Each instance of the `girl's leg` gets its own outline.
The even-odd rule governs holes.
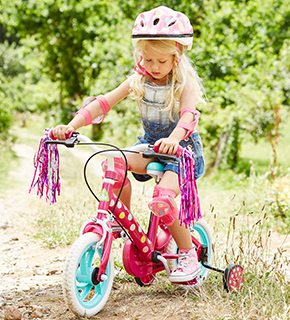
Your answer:
[[[178,248],[187,249],[192,249],[192,244],[191,235],[189,229],[184,226],[185,225],[180,226],[180,223],[178,217],[173,224],[172,226],[166,226],[173,237],[178,247]]]
[[[131,171],[138,174],[146,174],[146,168],[148,164],[153,160],[149,159],[146,159],[142,158],[142,156],[138,154],[133,154],[128,156],[127,155],[127,160],[130,171]],[[132,189],[130,179],[126,186],[125,185],[120,196],[120,199],[125,206],[130,210],[131,202],[131,195]],[[113,191],[116,196],[118,196],[120,189],[118,189]]]
[[[179,248],[186,249],[192,249],[192,244],[190,231],[183,225],[181,227],[180,224],[178,217],[173,224],[172,226],[167,226],[175,241]],[[180,192],[178,181],[178,177],[176,173],[171,171],[166,171],[162,179],[158,185],[162,187],[174,191],[178,196]],[[177,205],[173,198],[170,198],[171,201],[175,208],[177,208]]]
[[[200,265],[199,265],[196,252],[192,245],[190,230],[183,225],[181,225],[178,216],[171,226],[167,226],[177,245],[179,249],[179,253],[178,262],[176,269],[172,272],[169,279],[173,282],[186,282],[191,280],[197,277],[200,272]],[[180,192],[178,182],[178,177],[176,173],[170,171],[166,171],[159,185],[164,188],[174,191],[177,196]],[[173,198],[169,198],[174,208],[178,208]]]
[[[129,179],[128,180],[129,182],[127,184],[122,190],[120,197],[121,202],[130,210],[131,202],[131,192],[132,188],[131,187],[131,183]],[[116,189],[118,190],[114,190],[113,193],[117,196],[119,195],[120,191],[120,189]]]

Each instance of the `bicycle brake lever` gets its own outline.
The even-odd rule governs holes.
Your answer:
[[[53,140],[46,141],[45,144],[60,144],[64,145],[68,148],[73,148],[78,141],[78,137],[77,139],[79,133],[78,132],[74,132],[71,136],[71,137],[65,140],[66,141]]]
[[[64,141],[64,145],[69,148],[73,148],[75,145],[76,144],[78,143],[78,137],[77,139],[78,133],[73,133],[71,137],[68,139]]]

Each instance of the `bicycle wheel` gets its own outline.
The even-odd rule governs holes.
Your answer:
[[[224,270],[223,281],[224,287],[227,292],[231,291],[236,292],[240,291],[244,281],[244,273],[243,269],[240,265],[236,264],[231,264]]]
[[[208,248],[208,263],[211,265],[213,261],[214,254],[212,249],[213,243],[213,238],[210,227],[208,225],[205,220],[201,219],[196,222],[193,227],[190,227],[190,230],[193,235],[203,246]],[[207,278],[210,270],[206,268],[200,263],[201,267],[201,271],[200,275],[196,278],[196,282],[192,284],[194,285],[200,286]],[[178,252],[178,248],[173,238],[166,247],[166,253],[172,254]],[[168,263],[171,269],[174,270],[177,264],[177,261],[169,258]]]
[[[92,316],[98,313],[104,306],[109,296],[112,287],[114,274],[114,262],[112,253],[111,252],[106,271],[107,280],[105,280],[96,285],[92,282],[92,276],[97,271],[100,264],[100,260],[102,253],[102,246],[96,251],[96,245],[100,239],[100,236],[94,233],[86,233],[77,239],[72,246],[67,256],[64,267],[63,280],[63,292],[65,301],[70,310],[78,316]]]

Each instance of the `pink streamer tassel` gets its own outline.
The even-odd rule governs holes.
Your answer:
[[[190,148],[184,148],[182,156],[180,157],[179,168],[179,184],[181,195],[181,203],[179,212],[179,216],[180,224],[184,223],[186,227],[190,226],[194,221],[198,221],[203,216],[200,209],[200,205],[195,177],[195,163],[194,158],[192,152]]]
[[[30,187],[29,194],[33,188],[37,187],[37,194],[42,198],[45,192],[46,201],[53,205],[56,201],[56,195],[60,196],[60,188],[59,165],[59,155],[57,147],[55,144],[45,144],[46,141],[51,140],[49,136],[50,129],[44,129],[44,135],[40,141],[39,148],[34,157],[34,164],[35,170],[32,182]]]

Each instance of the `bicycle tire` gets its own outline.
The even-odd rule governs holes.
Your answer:
[[[93,270],[99,266],[100,258],[102,254],[102,247],[96,251],[96,245],[100,240],[100,236],[94,233],[86,233],[77,239],[72,246],[67,256],[64,267],[62,288],[63,286],[63,293],[66,304],[72,312],[78,316],[86,316],[90,317],[98,313],[104,306],[108,298],[112,288],[114,273],[114,261],[112,253],[110,255],[106,271],[107,279],[96,285],[93,284],[91,280]]]
[[[204,246],[208,248],[208,262],[211,266],[214,257],[213,248],[213,238],[211,230],[205,220],[201,219],[194,223],[194,227],[190,227],[190,230],[194,235],[201,243]],[[196,278],[196,282],[195,286],[201,286],[208,276],[210,269],[206,268],[200,263],[201,267],[201,271],[200,275]],[[172,238],[168,244],[165,251],[169,254],[173,254],[178,253],[178,248],[173,238]],[[168,259],[168,263],[171,270],[175,270],[177,263],[177,259]]]

